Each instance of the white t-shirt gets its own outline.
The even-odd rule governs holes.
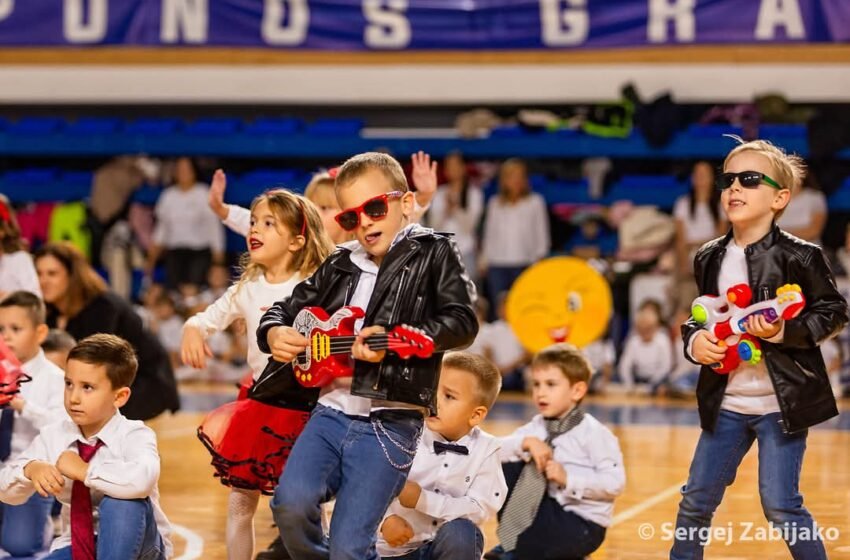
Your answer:
[[[17,252],[6,254],[0,254],[0,292],[8,293],[19,290],[23,290],[42,296],[38,279],[32,257],[27,251],[17,251]]]
[[[672,372],[673,358],[672,342],[666,329],[660,327],[649,341],[644,341],[636,332],[629,335],[618,366],[618,371],[623,384],[628,388],[633,388],[636,379],[640,379],[651,384],[657,383],[663,380]]]
[[[256,338],[256,332],[263,314],[273,304],[290,296],[294,288],[302,279],[297,273],[285,282],[272,284],[261,274],[256,279],[245,282],[240,286],[236,283],[228,289],[225,294],[205,310],[188,319],[186,325],[198,328],[205,336],[225,330],[234,320],[240,317],[246,320],[248,343],[248,362],[255,381],[266,367],[269,357],[259,349]]]
[[[170,187],[163,192],[158,201],[155,210],[157,222],[154,232],[154,243],[167,249],[209,249],[214,252],[223,252],[225,247],[225,238],[224,231],[218,218],[208,206],[208,189],[200,183],[185,191],[177,187]]]
[[[488,350],[494,364],[504,372],[510,366],[518,361],[525,355],[525,351],[508,323],[502,320],[481,325],[474,342],[467,350],[484,356]]]
[[[677,199],[674,206],[673,215],[677,220],[681,220],[685,225],[685,239],[688,244],[699,244],[708,241],[717,237],[717,227],[716,222],[711,213],[709,204],[702,202],[695,205],[693,217],[690,212],[690,195],[683,195]],[[718,217],[722,215],[722,210],[718,209]]]
[[[496,195],[488,201],[483,241],[483,252],[489,266],[512,267],[531,265],[547,255],[551,244],[547,208],[543,197],[537,193],[532,193],[513,204],[504,202]]]
[[[742,414],[757,415],[762,415],[780,411],[779,404],[764,361],[755,366],[743,363],[736,369],[728,374],[729,378],[721,408]],[[718,289],[720,294],[725,294],[730,287],[742,283],[749,284],[746,257],[744,249],[736,245],[734,240],[730,240],[726,248],[726,252],[718,276]]]

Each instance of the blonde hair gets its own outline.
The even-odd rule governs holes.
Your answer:
[[[328,188],[333,189],[335,184],[334,178],[326,171],[322,171],[313,175],[304,192],[304,197],[313,202],[319,190],[323,188]]]
[[[503,162],[499,170],[498,193],[500,199],[505,200],[510,199],[504,182],[505,176],[509,170],[513,168],[520,169],[525,176],[525,190],[521,193],[520,198],[527,196],[531,191],[528,176],[528,168],[526,162],[519,158],[509,158]]]
[[[348,185],[369,171],[375,169],[381,172],[389,182],[393,191],[409,192],[409,188],[406,176],[399,162],[390,155],[378,152],[366,152],[351,157],[340,167],[336,177],[335,184],[337,189]]]
[[[270,210],[279,223],[279,227],[286,227],[293,236],[303,235],[305,242],[301,250],[294,254],[291,268],[304,278],[310,276],[333,250],[334,246],[324,229],[319,213],[315,205],[307,199],[284,189],[274,189],[257,196],[253,201],[250,208],[252,212],[262,202],[267,202]],[[247,281],[255,279],[265,271],[264,266],[251,260],[247,252],[242,258],[242,274],[238,283],[239,287]]]
[[[796,154],[788,154],[781,148],[766,140],[754,140],[748,142],[737,136],[729,135],[739,143],[725,158],[723,164],[724,172],[731,158],[745,152],[753,152],[766,158],[774,170],[770,177],[778,183],[782,189],[788,189],[793,194],[801,189],[806,173],[806,166],[804,160]],[[775,213],[775,220],[779,219],[788,205]]]

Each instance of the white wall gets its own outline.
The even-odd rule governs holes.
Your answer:
[[[631,80],[645,99],[669,90],[679,102],[745,101],[762,92],[783,92],[791,101],[829,102],[850,100],[850,64],[702,64],[513,64],[491,65],[437,64],[389,65],[190,65],[121,65],[10,65],[0,66],[0,103],[245,103],[446,104],[549,103],[617,99],[621,85]]]

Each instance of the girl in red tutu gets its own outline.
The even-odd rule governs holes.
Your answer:
[[[190,318],[184,326],[181,353],[183,361],[192,367],[203,368],[207,357],[213,356],[205,338],[214,332],[224,330],[237,318],[245,318],[249,338],[248,359],[253,382],[265,368],[268,358],[258,348],[255,334],[264,311],[276,301],[286,298],[298,283],[312,274],[333,248],[316,207],[307,199],[284,190],[272,190],[256,198],[251,205],[251,227],[247,238],[248,250],[241,279],[206,310]],[[307,420],[316,396],[298,387],[292,375],[293,386],[286,399],[264,402],[245,397],[246,391],[240,391],[240,398],[211,412],[198,430],[199,437],[211,453],[216,476],[230,489],[226,540],[229,560],[248,560],[252,558],[254,541],[253,520],[261,493],[270,494],[276,484],[292,446]],[[215,180],[224,181],[223,173],[219,170]]]

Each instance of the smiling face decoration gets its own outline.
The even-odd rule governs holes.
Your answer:
[[[603,276],[581,259],[570,257],[554,257],[542,261],[527,269],[515,282],[508,295],[506,305],[507,319],[512,329],[525,348],[531,352],[536,352],[556,342],[568,342],[580,348],[598,339],[605,333],[612,311],[612,298],[609,285]]]

